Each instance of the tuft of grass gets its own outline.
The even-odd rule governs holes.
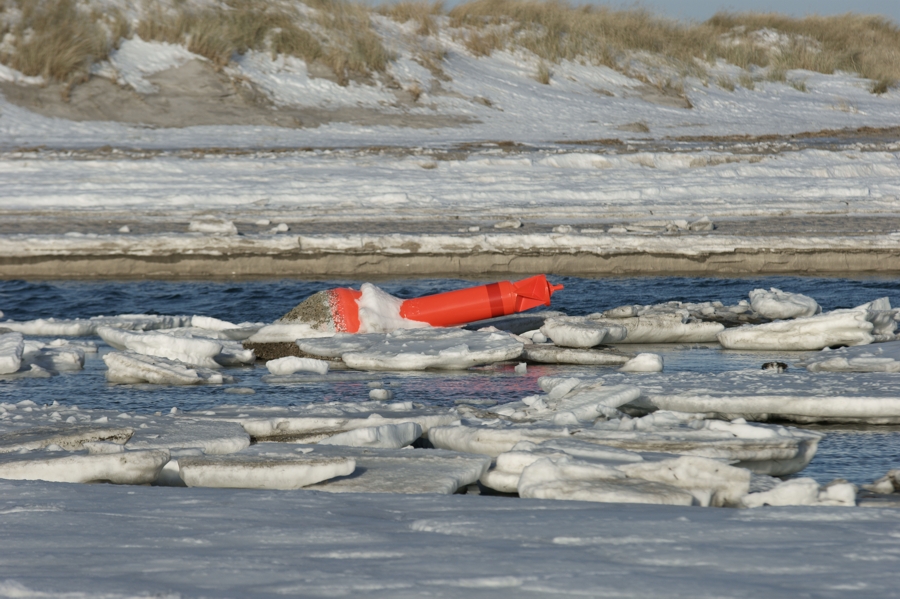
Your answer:
[[[439,30],[436,18],[444,14],[443,1],[428,2],[421,0],[409,0],[383,6],[379,10],[380,14],[387,16],[399,23],[406,23],[412,21],[417,25],[416,34],[421,35],[433,35]]]
[[[540,61],[538,65],[536,73],[535,78],[538,82],[545,85],[549,85],[551,76],[551,71],[547,64],[544,61]]]
[[[792,87],[798,91],[805,93],[809,91],[805,79],[792,79],[788,82]]]
[[[755,80],[750,73],[744,72],[739,77],[739,83],[741,87],[747,90],[751,91],[755,90]]]
[[[870,90],[873,94],[877,94],[880,95],[886,93],[889,89],[897,84],[897,80],[889,77],[883,77],[873,82],[872,86]]]
[[[725,76],[720,76],[716,82],[717,86],[730,92],[734,92],[736,87],[733,79],[729,77]]]
[[[17,2],[7,1],[2,7],[4,12],[18,9],[21,16],[13,26],[7,24],[2,34],[10,33],[13,37],[12,45],[14,50],[8,54],[0,55],[0,61],[28,76],[42,76],[48,80],[64,82],[64,98],[68,94],[72,86],[88,78],[91,64],[103,60],[107,57],[112,45],[101,22],[87,12],[80,9],[74,0],[21,0]]]

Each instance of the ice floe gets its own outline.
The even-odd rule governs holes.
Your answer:
[[[826,350],[805,359],[799,364],[811,372],[881,372],[893,373],[900,372],[900,341],[893,341],[864,346],[840,348],[836,350]]]
[[[189,326],[191,318],[187,316],[175,316],[136,314],[125,314],[116,316],[99,316],[87,319],[59,319],[53,318],[24,321],[0,321],[0,330],[7,329],[27,335],[40,336],[69,336],[80,337],[96,335],[98,327],[108,327],[125,330],[136,331],[144,331]]]
[[[741,498],[739,503],[742,507],[785,506],[819,505],[830,506],[855,506],[857,490],[855,486],[844,481],[835,481],[820,488],[819,484],[812,478],[805,477],[783,481],[769,490],[757,493],[752,493]]]
[[[801,294],[785,292],[776,288],[772,288],[768,291],[761,289],[754,289],[749,294],[751,308],[761,316],[771,320],[796,318],[812,316],[822,311],[817,302],[812,298]]]
[[[817,350],[836,345],[854,346],[872,343],[874,339],[872,332],[874,327],[866,305],[857,308],[836,310],[818,315],[788,320],[783,320],[757,325],[746,325],[721,331],[717,337],[722,346],[729,349],[770,350]]]
[[[55,423],[46,422],[36,427],[33,420],[28,427],[25,423],[20,424],[13,430],[6,430],[0,434],[0,454],[45,449],[52,446],[68,451],[85,450],[85,444],[99,442],[113,443],[123,445],[134,435],[134,428],[98,425]],[[17,406],[25,411],[32,406]],[[5,406],[2,411],[6,412],[10,406]]]
[[[623,372],[639,373],[644,372],[662,372],[664,366],[663,359],[660,355],[651,353],[639,353],[624,364],[619,370]]]
[[[454,410],[438,407],[427,407],[409,402],[393,402],[372,401],[359,403],[345,402],[319,403],[288,407],[222,406],[210,411],[188,413],[188,417],[231,421],[239,423],[255,441],[271,441],[315,443],[327,437],[356,429],[408,423],[416,423],[426,437],[433,427],[452,423],[460,418]]]
[[[266,367],[271,374],[278,375],[290,375],[299,372],[311,372],[323,375],[327,373],[329,369],[329,363],[326,361],[307,358],[302,358],[294,356],[287,356],[287,357],[266,361]]]
[[[113,352],[106,354],[102,358],[108,368],[106,375],[107,380],[112,383],[123,384],[131,384],[146,383],[160,385],[191,385],[203,383],[214,384],[221,384],[232,381],[232,377],[207,368],[192,367],[182,362],[165,358],[129,352]]]
[[[516,359],[522,354],[523,344],[507,333],[470,331],[459,329],[428,329],[411,330],[400,329],[386,334],[369,334],[361,335],[339,334],[329,338],[298,340],[300,350],[311,355],[327,358],[340,357],[345,364],[351,368],[363,370],[412,370],[439,369],[464,369],[472,366]]]
[[[611,323],[599,323],[583,317],[562,316],[548,319],[540,329],[541,333],[553,341],[555,345],[574,348],[591,348],[603,344],[621,342],[626,338],[627,331],[622,325]]]
[[[24,346],[24,339],[22,334],[18,333],[8,333],[4,334],[0,334],[0,374],[11,374],[17,372],[21,365]]]
[[[632,419],[626,416],[579,426],[560,426],[547,421],[530,423],[501,420],[477,420],[467,418],[454,425],[437,427],[429,431],[428,438],[435,447],[473,453],[480,453],[494,457],[512,449],[520,441],[539,443],[553,439],[574,439],[639,452],[659,452],[729,460],[756,473],[780,476],[796,473],[804,468],[815,454],[821,434],[814,432],[777,426],[708,420],[699,415],[670,412],[657,412],[647,416]]]
[[[632,316],[611,317],[600,314],[592,315],[586,318],[598,325],[610,324],[625,327],[626,335],[619,343],[645,344],[654,343],[703,343],[716,341],[716,335],[726,328],[720,323],[694,319],[687,310],[679,310],[672,313],[650,313]]]
[[[622,365],[629,361],[634,355],[608,348],[600,349],[587,349],[562,347],[552,344],[535,344],[526,344],[521,358],[531,362],[550,364],[598,365]]]
[[[169,452],[164,450],[148,450],[115,452],[111,453],[72,452],[45,449],[26,453],[0,454],[0,478],[5,479],[79,483],[100,482],[135,485],[148,484],[156,480],[162,468],[169,460]]]
[[[275,489],[284,490],[297,489],[335,477],[351,474],[356,469],[355,459],[343,457],[323,457],[297,452],[292,454],[258,451],[256,452],[214,456],[186,456],[178,460],[179,475],[188,487]]]
[[[333,336],[335,332],[323,331],[319,330],[306,323],[276,323],[261,327],[258,331],[249,336],[245,341],[249,343],[292,343],[300,339],[307,339]]]
[[[413,421],[394,424],[387,424],[356,429],[344,432],[323,439],[317,443],[323,445],[333,445],[357,447],[368,447],[394,449],[405,447],[411,444],[422,435],[422,427]]]

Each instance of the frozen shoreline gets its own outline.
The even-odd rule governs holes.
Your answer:
[[[897,234],[858,236],[813,236],[635,235],[521,234],[450,235],[214,236],[184,234],[133,236],[118,235],[82,236],[49,235],[0,237],[0,278],[53,279],[106,278],[231,278],[286,277],[507,275],[546,272],[594,276],[615,275],[746,275],[797,274],[807,275],[888,274],[900,272],[900,251]]]

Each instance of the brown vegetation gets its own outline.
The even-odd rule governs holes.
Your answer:
[[[720,13],[703,23],[688,23],[659,17],[644,9],[617,10],[604,6],[574,6],[563,0],[473,0],[445,12],[440,1],[406,0],[377,9],[377,13],[402,23],[414,22],[420,48],[416,58],[441,79],[444,51],[435,37],[442,25],[475,56],[487,56],[499,49],[526,48],[539,58],[537,80],[548,82],[552,65],[568,59],[586,62],[669,82],[674,72],[681,77],[698,76],[707,81],[707,68],[721,59],[749,71],[755,66],[766,70],[738,77],[741,86],[750,89],[760,80],[783,82],[805,90],[803,80],[788,80],[788,72],[797,68],[824,73],[849,71],[871,80],[873,93],[884,93],[900,82],[900,28],[887,18],[850,14],[828,17],[812,16],[799,19],[776,14],[748,13]],[[144,39],[180,43],[219,66],[227,65],[234,55],[254,50],[293,56],[330,67],[339,82],[384,71],[393,57],[372,26],[372,8],[353,0],[223,0],[220,6],[184,1],[144,0],[141,19],[132,27],[118,12],[91,10],[91,4],[74,0],[0,0],[0,38],[7,37],[0,49],[0,61],[24,73],[75,84],[88,77],[90,65],[104,59],[119,40],[136,34]],[[735,80],[719,78],[719,86],[733,88]],[[763,39],[761,31],[776,39]]]

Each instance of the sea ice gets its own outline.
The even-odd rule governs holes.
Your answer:
[[[642,372],[663,372],[663,359],[660,355],[651,353],[639,353],[623,365],[619,370],[623,372],[637,373]]]
[[[190,317],[182,316],[148,315],[144,314],[125,314],[116,316],[99,316],[88,319],[57,319],[53,318],[24,321],[0,321],[0,329],[4,328],[34,336],[73,336],[80,337],[96,335],[98,327],[108,327],[125,330],[138,331],[144,331],[188,326],[190,322]]]
[[[602,381],[575,378],[541,377],[539,383],[546,394],[526,397],[522,401],[507,403],[489,410],[514,421],[545,421],[560,425],[592,424],[599,418],[614,418],[622,415],[616,408],[638,399],[641,395],[640,388],[628,385],[604,386]]]
[[[741,500],[741,506],[746,507],[760,507],[764,505],[775,506],[810,505],[815,504],[819,495],[819,484],[812,478],[805,477],[785,481],[768,491],[746,495]]]
[[[76,371],[84,368],[85,352],[80,345],[66,343],[62,340],[57,340],[57,342],[45,343],[34,340],[26,340],[22,356],[22,360],[25,365],[35,364],[45,369],[58,372],[65,371]]]
[[[192,232],[219,235],[237,235],[238,231],[233,222],[226,220],[210,219],[206,220],[190,221],[188,231]]]
[[[24,347],[24,339],[22,333],[12,333],[0,334],[0,374],[11,374],[17,372],[21,366]]]
[[[544,458],[525,468],[521,475],[518,486],[519,496],[526,498],[589,501],[615,503],[641,503],[691,506],[694,502],[693,496],[688,492],[669,485],[638,479],[631,479],[614,468],[565,457],[555,459]]]
[[[422,428],[419,424],[412,422],[390,424],[355,429],[334,435],[321,440],[317,444],[326,445],[333,445],[357,447],[369,447],[389,449],[395,449],[408,446],[422,435]]]
[[[124,444],[132,437],[135,429],[128,427],[78,425],[58,423],[43,423],[39,426],[34,426],[29,423],[21,429],[4,432],[0,435],[0,454],[24,451],[41,450],[54,445],[66,451],[74,451],[84,449],[86,443],[101,442]]]
[[[400,329],[387,334],[339,335],[326,339],[312,339],[298,342],[298,347],[305,353],[322,357],[339,357],[351,368],[363,370],[424,370],[429,368],[440,369],[464,369],[476,365],[515,359],[522,354],[523,344],[507,333],[469,331],[460,329],[428,329],[411,330]]]
[[[840,348],[836,350],[825,350],[803,360],[799,365],[804,366],[810,372],[884,372],[893,373],[900,372],[900,341],[892,341],[872,345]]]
[[[144,419],[134,429],[134,434],[124,446],[128,449],[159,449],[176,450],[195,449],[211,455],[231,454],[242,450],[250,446],[250,438],[247,432],[237,423],[179,414],[154,417],[150,420]]]
[[[821,312],[821,308],[813,298],[800,294],[784,292],[776,288],[772,288],[768,291],[761,289],[754,289],[749,294],[751,308],[762,317],[773,320],[780,319],[788,319],[812,316]]]
[[[548,319],[540,329],[541,333],[553,341],[554,345],[576,348],[589,348],[606,343],[613,343],[620,342],[626,338],[627,331],[623,326],[612,323],[598,323],[584,317],[565,316]]]
[[[289,375],[299,371],[306,372],[311,372],[323,375],[327,373],[329,369],[329,363],[326,361],[307,358],[301,358],[294,356],[287,356],[287,357],[266,361],[266,367],[271,374],[278,375]]]
[[[825,347],[840,345],[852,346],[870,344],[874,339],[872,332],[874,328],[865,305],[857,308],[836,310],[813,316],[756,325],[748,325],[724,330],[716,336],[725,349],[771,350],[819,350]]]
[[[62,451],[39,450],[25,453],[5,454],[0,455],[0,479],[37,480],[75,483],[108,482],[119,484],[139,485],[152,483],[157,477],[160,471],[169,459],[169,452],[162,450],[147,450],[110,453],[73,453]]]
[[[202,412],[188,412],[189,417],[216,419],[239,423],[255,441],[270,441],[315,443],[325,438],[344,432],[364,428],[393,424],[416,423],[426,436],[433,427],[452,423],[460,419],[455,410],[436,407],[427,407],[409,402],[393,402],[372,401],[368,402],[346,403],[335,402],[308,404],[286,407],[234,406],[221,406],[212,413]]]
[[[107,327],[99,327],[96,334],[117,350],[128,350],[140,354],[176,360],[189,365],[207,368],[217,368],[221,365],[214,358],[223,352],[223,343],[205,338],[182,337],[158,332],[133,332]]]
[[[204,368],[192,367],[178,361],[130,352],[111,352],[102,357],[108,368],[106,378],[110,383],[127,384],[147,383],[162,385],[191,385],[203,383],[218,384],[229,382],[234,379],[217,371]]]
[[[622,365],[629,361],[634,355],[621,352],[614,349],[585,349],[561,347],[553,344],[543,344],[535,343],[530,345],[525,345],[522,358],[530,362],[557,364],[595,365]]]
[[[322,457],[301,453],[287,454],[258,452],[211,456],[185,456],[178,459],[179,475],[188,487],[242,488],[287,490],[297,489],[335,477],[349,475],[356,469],[355,459],[340,457]]]
[[[715,342],[717,334],[725,329],[724,325],[717,322],[707,322],[691,317],[687,310],[680,310],[672,313],[647,314],[614,318],[604,315],[608,313],[589,315],[587,319],[600,325],[612,324],[624,327],[627,333],[620,343],[638,344],[655,343],[700,343]]]

